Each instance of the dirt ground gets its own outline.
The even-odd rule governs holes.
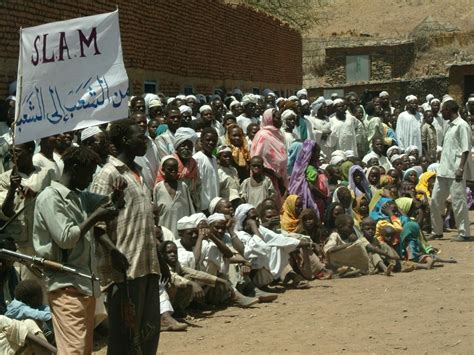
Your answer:
[[[260,304],[250,309],[230,308],[192,320],[187,331],[180,333],[162,333],[158,353],[322,353],[372,353],[376,354],[395,353],[448,353],[465,354],[474,353],[474,243],[453,243],[448,240],[454,233],[448,233],[443,240],[433,242],[434,246],[440,249],[443,257],[454,256],[459,264],[449,264],[431,271],[422,270],[388,277],[379,275],[311,282],[312,288],[308,290],[291,290],[281,294],[277,300],[270,304]],[[103,347],[97,354],[106,354]],[[474,216],[471,211],[471,221]]]

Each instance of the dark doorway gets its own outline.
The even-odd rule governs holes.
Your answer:
[[[463,102],[467,101],[467,97],[468,98],[470,94],[474,94],[474,75],[468,75],[464,76],[464,98]]]

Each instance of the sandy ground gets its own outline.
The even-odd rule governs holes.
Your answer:
[[[379,275],[326,281],[312,281],[310,290],[290,290],[279,296],[278,300],[270,304],[261,304],[249,309],[230,308],[192,320],[187,332],[177,333],[162,333],[158,353],[345,353],[349,354],[360,353],[408,353],[412,354],[443,353],[474,354],[474,243],[451,243],[448,238],[453,234],[446,234],[444,240],[436,241],[432,244],[441,250],[442,257],[454,256],[459,262],[429,271],[422,270],[388,277]],[[96,354],[106,354],[103,347]],[[471,211],[471,221],[474,216]]]

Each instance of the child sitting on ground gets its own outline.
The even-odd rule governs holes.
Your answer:
[[[250,164],[251,176],[243,181],[240,188],[240,197],[246,202],[256,207],[260,205],[267,198],[273,198],[276,196],[276,192],[270,179],[270,178],[264,175],[264,170],[263,159],[259,156],[255,156],[250,159]]]
[[[35,321],[42,330],[46,338],[50,341],[54,340],[52,321],[52,315],[49,306],[43,304],[43,292],[40,284],[34,280],[24,280],[18,284],[15,290],[15,298],[7,306],[6,316],[13,319],[20,320],[31,319]]]
[[[392,248],[385,244],[380,242],[375,238],[376,222],[368,216],[361,222],[361,230],[363,234],[364,238],[367,242],[366,249],[371,259],[372,265],[389,276],[394,269],[400,269],[399,263],[400,257]],[[395,232],[392,227],[386,227],[391,229]]]

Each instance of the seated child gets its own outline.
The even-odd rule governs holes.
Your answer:
[[[263,158],[256,156],[250,159],[250,163],[251,176],[243,181],[240,188],[240,197],[246,202],[256,207],[267,198],[274,198],[276,194],[273,184],[269,177],[264,175],[264,171]]]
[[[339,272],[340,276],[347,276],[345,271],[349,268],[355,274],[360,273],[365,274],[369,274],[369,256],[365,247],[365,243],[360,239],[358,239],[354,231],[354,221],[352,217],[346,214],[341,214],[336,217],[335,224],[335,230],[329,236],[323,248],[330,266]]]
[[[7,306],[6,316],[13,319],[20,320],[31,319],[35,321],[42,330],[47,339],[50,341],[54,339],[52,321],[52,314],[48,305],[43,305],[43,292],[40,284],[34,280],[24,280],[18,284],[15,290],[15,299],[10,303]]]
[[[372,218],[368,217],[361,222],[361,229],[363,236],[362,240],[366,243],[366,249],[369,255],[371,262],[371,266],[373,270],[381,270],[385,275],[389,276],[396,265],[394,261],[400,260],[399,255],[390,247],[384,243],[380,243],[375,237],[376,223]],[[391,227],[385,227],[393,229]]]

